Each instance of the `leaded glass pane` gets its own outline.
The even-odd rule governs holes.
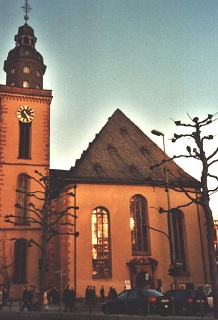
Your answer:
[[[92,217],[92,272],[93,276],[100,277],[107,277],[111,276],[111,261],[110,242],[110,238],[109,217],[109,213],[103,208],[98,208],[93,210]]]

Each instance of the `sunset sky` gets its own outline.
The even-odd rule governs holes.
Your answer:
[[[44,78],[44,89],[52,89],[53,97],[51,108],[51,168],[62,169],[69,169],[81,155],[117,108],[124,112],[137,126],[162,148],[162,138],[151,135],[151,130],[155,128],[163,132],[166,140],[166,151],[170,155],[185,149],[188,142],[183,142],[177,147],[169,141],[177,130],[172,119],[187,122],[196,116],[203,119],[209,114],[215,114],[218,110],[218,0],[212,0],[58,0],[29,0],[30,8],[28,24],[34,29],[37,39],[36,48],[43,56],[47,69]],[[6,76],[3,70],[3,65],[8,53],[14,46],[14,35],[18,32],[18,27],[24,24],[24,13],[21,8],[24,4],[25,0],[0,0],[0,40],[0,60],[2,67],[0,74],[0,83],[5,84]],[[189,173],[200,179],[201,167],[193,162],[182,161],[178,163]],[[216,139],[209,143],[208,152],[218,146],[218,124],[211,129]],[[218,196],[212,198],[213,207],[217,212]]]

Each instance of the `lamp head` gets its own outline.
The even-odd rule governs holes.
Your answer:
[[[154,129],[150,132],[153,134],[157,136],[163,136],[165,135],[161,132],[155,129]]]

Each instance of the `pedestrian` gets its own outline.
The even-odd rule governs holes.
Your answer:
[[[56,287],[52,287],[54,288],[50,290],[51,294],[51,302],[53,305],[57,305],[59,302],[59,297],[60,299],[58,289]]]
[[[75,310],[76,295],[76,294],[74,289],[72,287],[70,290],[70,295],[69,304],[70,312],[76,311]]]
[[[100,290],[100,303],[103,303],[105,300],[105,295],[104,286],[102,286]]]
[[[112,287],[109,287],[108,296],[108,300],[112,300]]]
[[[89,286],[88,297],[88,304],[92,304],[93,290],[92,286]]]
[[[29,296],[29,311],[33,311],[33,291],[34,289],[32,285],[31,284],[29,291],[28,290]]]
[[[26,306],[27,310],[30,310],[30,296],[29,292],[26,285],[25,287],[24,285],[23,296],[23,301],[21,309],[22,312],[25,308]]]
[[[3,306],[3,288],[1,285],[0,290],[0,310],[2,310]]]
[[[33,310],[36,311],[40,308],[38,308],[39,306],[39,292],[35,285],[34,284],[32,293],[33,297],[33,303],[32,301],[33,305]]]
[[[91,294],[91,300],[92,304],[96,304],[97,300],[96,290],[95,286],[93,286]]]
[[[71,302],[72,304],[72,295],[69,284],[65,289],[63,294],[63,298],[65,305],[64,313],[65,312],[69,311],[68,310],[68,307],[71,312],[72,307]]]
[[[45,288],[43,295],[43,302],[44,310],[47,311],[48,311],[48,292]]]
[[[85,291],[85,297],[86,305],[90,304],[89,303],[89,287],[88,285]]]
[[[115,288],[111,287],[110,286],[108,296],[108,300],[116,300],[117,294],[117,290],[116,292]]]
[[[5,286],[3,286],[2,297],[2,305],[5,306],[6,304],[7,299],[8,301],[8,292]]]

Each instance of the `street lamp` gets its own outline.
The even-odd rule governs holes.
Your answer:
[[[165,142],[165,138],[164,133],[161,132],[157,130],[154,129],[150,132],[153,134],[157,136],[162,136],[163,140],[164,161],[165,167],[165,174],[166,184],[166,188],[165,190],[167,194],[167,198],[168,212],[167,214],[168,224],[169,240],[170,244],[170,252],[171,264],[174,265],[175,265],[176,261],[175,248],[174,234],[173,229],[173,225],[171,208],[170,201],[170,195],[168,187],[168,173],[166,159]]]

